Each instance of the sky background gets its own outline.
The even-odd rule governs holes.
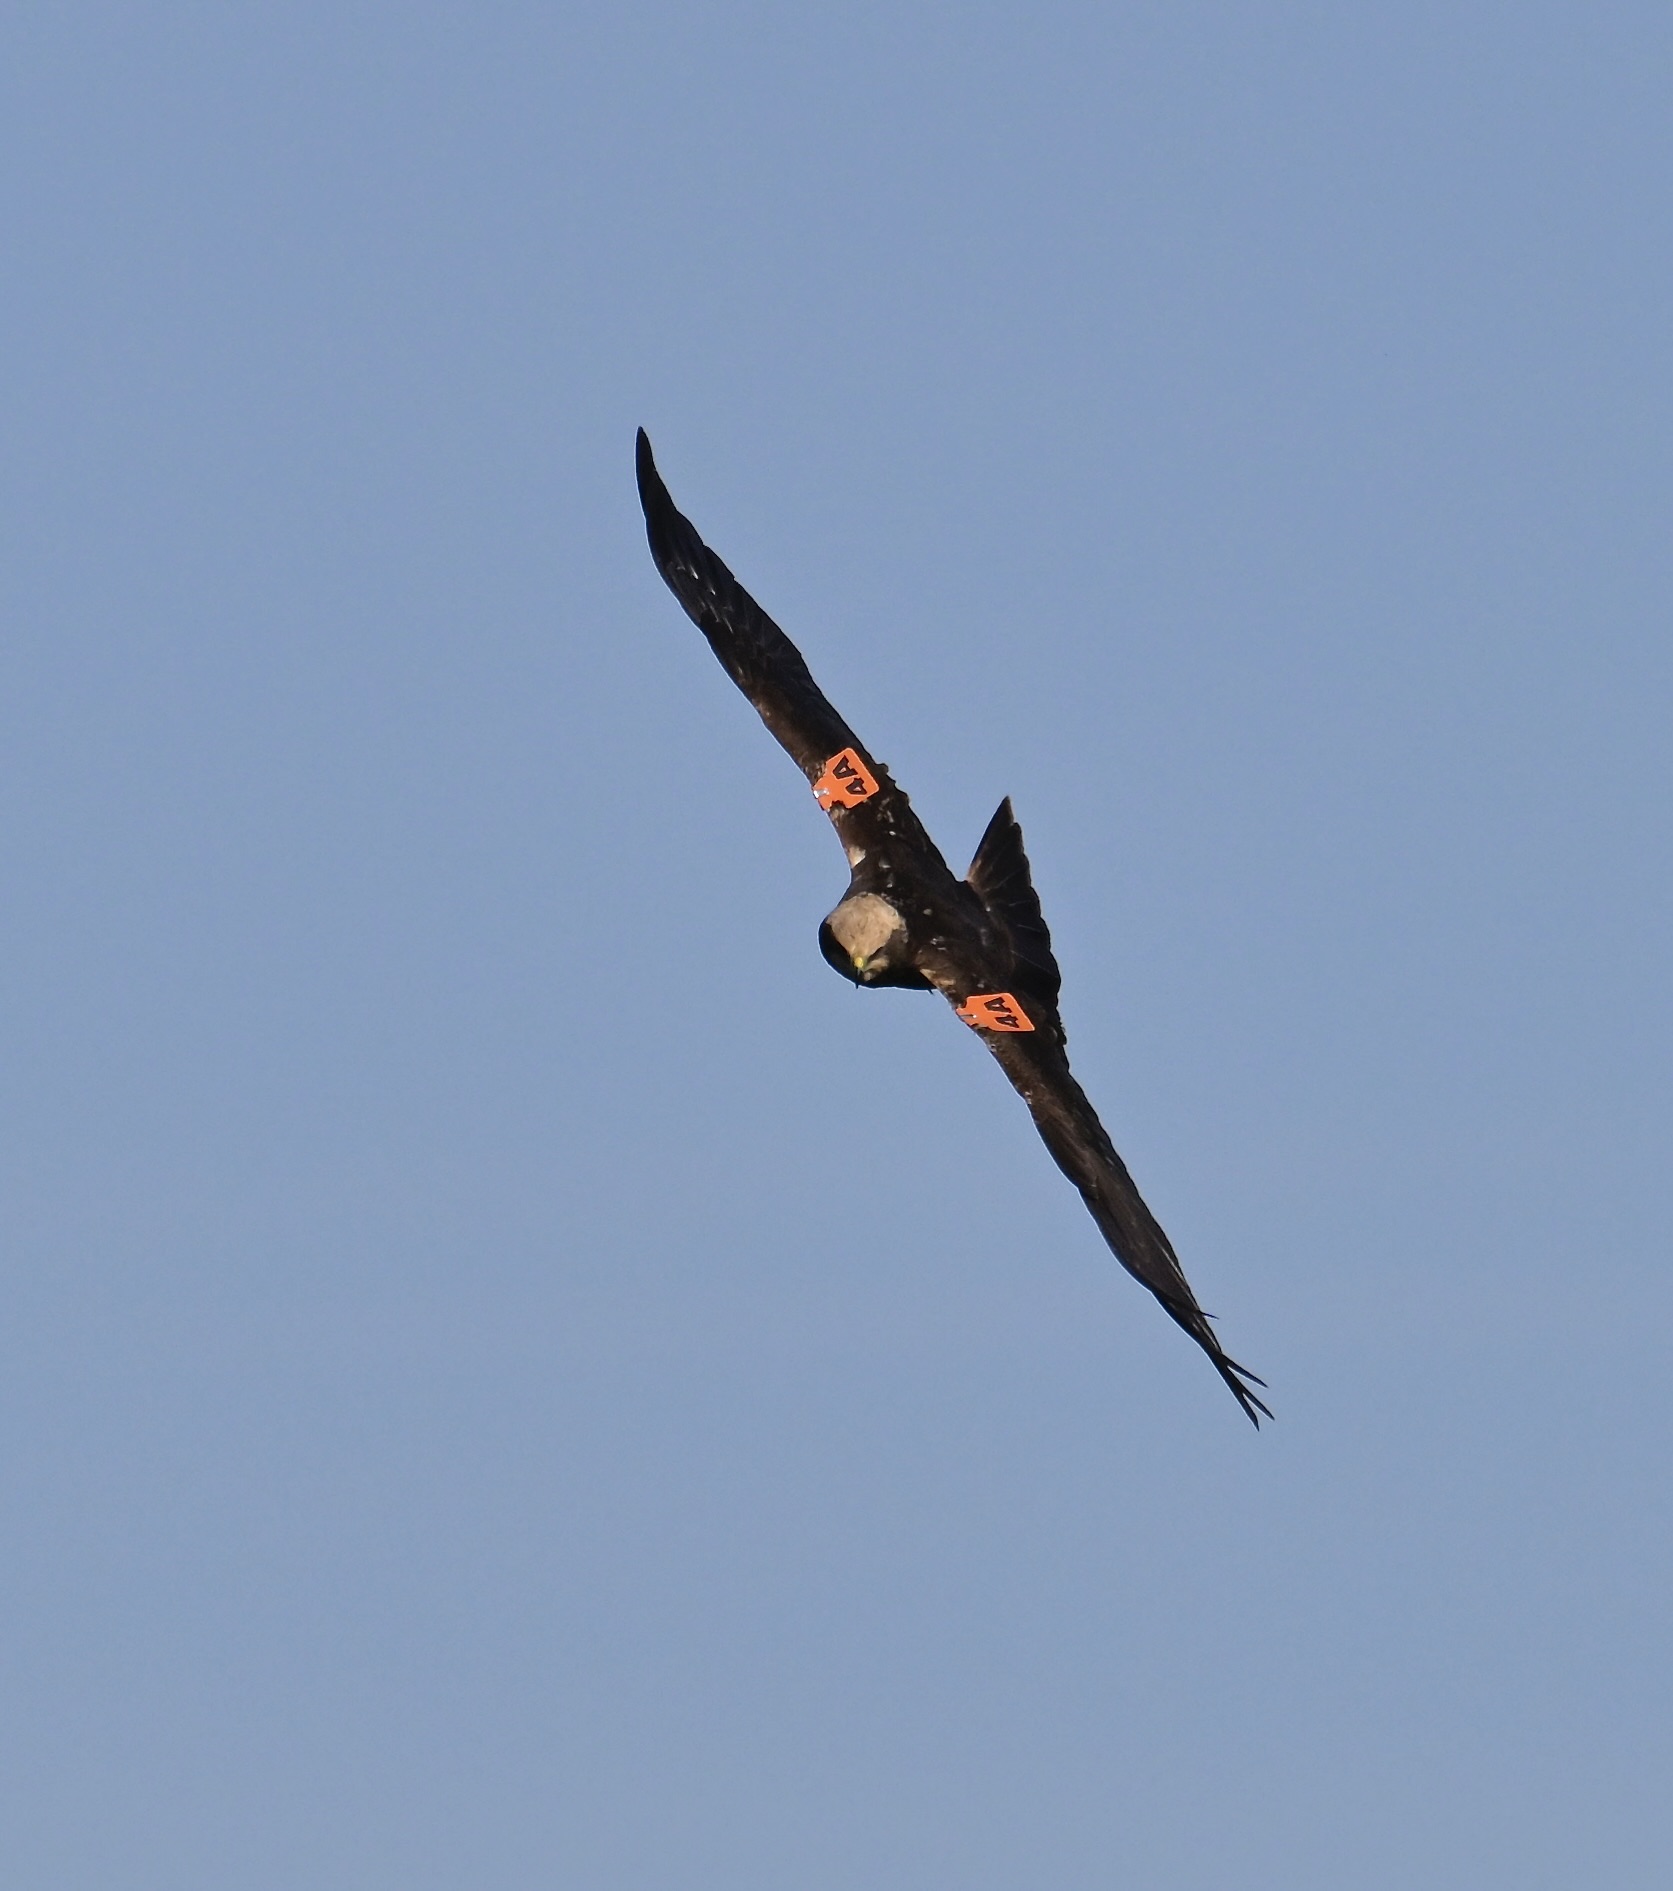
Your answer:
[[[0,24],[0,1220],[0,1879],[62,1891],[838,1891],[1660,1887],[1673,1837],[1669,1606],[1670,1039],[1673,14],[1659,4],[1141,5],[17,5]],[[1255,1435],[1200,1355],[1114,1263],[983,1049],[937,1002],[847,988],[819,960],[814,931],[847,882],[827,822],[652,570],[631,481],[641,422],[680,505],[774,615],[961,870],[999,796],[1013,794],[1059,948],[1075,1065],[1234,1353],[1268,1378],[1278,1423]]]

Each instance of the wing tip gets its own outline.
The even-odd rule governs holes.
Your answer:
[[[1263,1400],[1239,1383],[1228,1381],[1244,1412],[1256,1430],[1261,1430],[1262,1416],[1269,1422],[1276,1423],[1275,1413]]]
[[[649,544],[654,561],[666,580],[672,584],[671,565],[682,562],[682,552],[688,559],[704,550],[693,528],[679,513],[657,468],[648,435],[641,426],[636,433],[636,481]]]
[[[1261,1415],[1271,1422],[1276,1422],[1276,1415],[1251,1387],[1266,1389],[1266,1381],[1230,1357],[1221,1346],[1209,1323],[1212,1317],[1193,1304],[1187,1305],[1157,1292],[1156,1297],[1170,1316],[1203,1350],[1256,1429],[1260,1429]]]
[[[666,492],[656,468],[650,441],[644,428],[637,429],[635,453],[637,485],[642,506],[648,514],[655,499]]]
[[[1218,1372],[1239,1403],[1251,1423],[1259,1431],[1262,1414],[1270,1422],[1276,1422],[1275,1415],[1271,1409],[1250,1387],[1258,1386],[1265,1390],[1266,1382],[1222,1352],[1217,1351],[1210,1355]]]

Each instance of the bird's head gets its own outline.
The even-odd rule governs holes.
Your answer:
[[[911,973],[907,935],[903,919],[895,907],[879,895],[868,892],[848,895],[820,926],[819,940],[822,954],[837,972],[857,985],[898,981],[902,974]]]

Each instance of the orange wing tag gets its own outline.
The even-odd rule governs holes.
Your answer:
[[[825,762],[824,772],[813,785],[813,791],[821,806],[828,811],[835,807],[848,808],[858,806],[878,793],[881,787],[854,749],[846,748]]]
[[[1036,1028],[1017,999],[1010,993],[974,994],[957,1008],[957,1015],[974,1028],[996,1032],[1031,1032]]]

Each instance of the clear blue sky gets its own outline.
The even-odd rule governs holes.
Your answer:
[[[0,1523],[0,1826],[19,1891],[1042,1891],[1558,1891],[1661,1886],[1669,1857],[1670,1038],[1673,14],[1658,4],[745,6],[10,6],[0,33],[0,966]],[[843,986],[814,946],[846,871],[814,802],[653,574],[630,477],[641,422],[683,507],[781,622],[960,867],[1000,795],[1014,795],[1061,952],[1075,1063],[1234,1352],[1267,1377],[1280,1422],[1257,1437],[1193,1347],[1116,1267],[989,1059],[937,1001]]]

